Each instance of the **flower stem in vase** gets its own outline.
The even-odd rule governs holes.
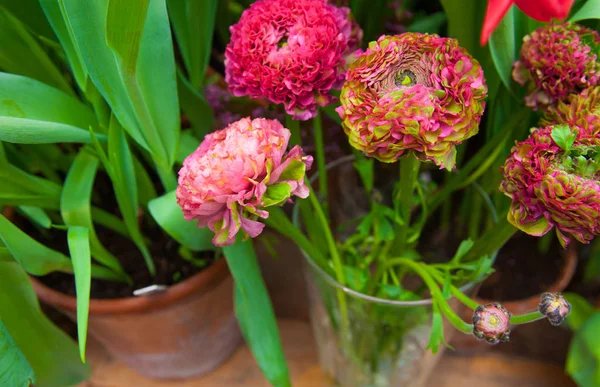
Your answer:
[[[410,221],[413,198],[413,193],[417,182],[420,166],[420,162],[414,155],[408,155],[400,160],[400,175],[398,197],[397,202],[400,207],[396,209],[402,223],[396,228],[396,235],[392,244],[392,251],[398,252],[402,253],[406,249],[408,240],[408,234],[410,226]]]

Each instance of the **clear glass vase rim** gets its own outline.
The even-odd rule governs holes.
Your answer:
[[[411,307],[412,306],[423,306],[432,305],[432,299],[430,298],[412,301],[399,301],[370,296],[366,294],[356,291],[341,284],[315,263],[304,250],[300,249],[305,260],[311,267],[331,285],[341,290],[345,293],[364,300],[371,302],[390,305]],[[326,165],[326,169],[329,170],[338,166],[355,160],[355,155],[347,155],[329,163]],[[293,224],[298,226],[298,217],[299,207],[298,202],[294,205],[292,216]],[[472,282],[464,285],[459,288],[461,292],[467,291],[475,286],[477,284]],[[318,177],[318,172],[309,178],[311,184],[315,182]]]

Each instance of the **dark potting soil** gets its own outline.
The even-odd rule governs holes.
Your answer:
[[[133,291],[154,284],[165,285],[169,286],[187,279],[202,270],[199,266],[183,259],[178,253],[178,244],[163,234],[161,230],[156,227],[145,230],[145,236],[152,242],[149,248],[150,253],[156,268],[156,277],[151,275],[146,265],[142,255],[134,244],[126,238],[112,231],[97,227],[98,237],[103,244],[120,262],[123,268],[132,278],[132,284],[96,279],[92,279],[91,288],[91,298],[103,299],[133,297]],[[56,272],[38,279],[43,283],[52,288],[67,294],[75,295],[75,283],[73,275]],[[66,243],[60,243],[67,238],[63,232],[62,234],[47,243],[48,246],[67,254]],[[213,253],[207,253],[197,254],[196,259],[204,260],[207,265],[213,262]],[[66,245],[61,250],[51,242],[55,242]]]
[[[103,246],[117,258],[125,271],[133,279],[131,284],[114,281],[92,279],[91,286],[91,298],[102,299],[133,297],[133,291],[154,284],[165,285],[169,286],[182,281],[201,271],[213,262],[214,254],[210,252],[195,253],[193,257],[196,262],[202,261],[205,265],[198,265],[182,258],[178,252],[179,245],[159,228],[159,227],[147,213],[140,217],[141,226],[148,248],[156,269],[156,273],[154,277],[150,274],[142,254],[131,240],[114,231],[95,224],[96,233]],[[47,246],[51,248],[69,255],[67,241],[66,232],[59,230],[39,230],[28,221],[19,217],[14,222],[26,233]],[[93,204],[115,215],[120,215],[110,181],[104,173],[99,172],[96,178],[92,200]],[[56,272],[51,274],[37,278],[44,284],[54,289],[70,295],[76,295],[74,275]]]
[[[519,232],[501,249],[493,266],[495,270],[485,281],[479,291],[478,296],[485,299],[492,299],[500,301],[508,301],[524,299],[541,293],[547,290],[550,285],[557,280],[564,264],[563,249],[554,237],[547,253],[542,253],[538,247],[539,238],[533,237]]]

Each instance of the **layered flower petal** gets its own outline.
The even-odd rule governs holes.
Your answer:
[[[583,135],[595,137],[600,133],[600,86],[596,86],[585,90],[579,94],[573,94],[568,97],[566,101],[558,101],[556,105],[546,110],[541,121],[541,125],[567,125],[573,128]]]
[[[508,219],[514,226],[531,235],[540,236],[555,228],[559,240],[564,247],[573,239],[588,244],[600,231],[600,168],[598,164],[600,157],[600,137],[597,132],[591,136],[574,128],[560,147],[552,136],[557,136],[556,127],[550,126],[534,130],[528,139],[517,144],[502,168],[504,178],[499,189],[512,199]],[[568,149],[563,149],[566,143]]]
[[[401,35],[380,37],[378,41],[370,43],[368,49],[349,66],[345,83],[340,96],[341,106],[336,110],[343,120],[342,124],[352,146],[370,156],[384,162],[393,162],[408,152],[423,160],[430,160],[442,168],[453,169],[455,162],[455,146],[477,133],[480,119],[484,109],[487,88],[481,67],[455,40],[427,34],[407,33]]]
[[[231,39],[226,48],[225,57],[226,80],[232,93],[236,96],[249,96],[253,98],[264,98],[276,104],[284,104],[287,113],[297,119],[306,120],[316,115],[317,106],[324,106],[331,102],[333,98],[328,92],[333,88],[339,88],[343,80],[345,64],[345,57],[357,48],[362,38],[362,32],[358,24],[352,20],[349,9],[328,4],[326,0],[257,0],[244,12],[238,23],[230,27]]]
[[[300,148],[296,147],[286,155],[285,153],[291,133],[276,120],[244,118],[231,124],[226,128],[207,135],[196,151],[186,158],[179,173],[179,183],[176,193],[178,202],[187,220],[196,220],[199,227],[207,226],[216,233],[212,243],[219,246],[233,244],[236,235],[241,228],[248,236],[255,237],[261,233],[264,225],[256,220],[268,217],[267,207],[274,205],[281,205],[293,196],[304,197],[308,196],[308,190],[304,184],[305,171],[312,165],[311,156],[303,156]]]
[[[521,57],[513,66],[513,77],[515,81],[526,88],[527,95],[525,99],[526,105],[536,110],[555,105],[559,101],[566,101],[569,95],[581,93],[585,89],[598,85],[600,81],[600,67],[596,53],[600,47],[600,36],[597,32],[576,24],[567,23],[563,24],[553,24],[542,27],[525,37],[521,52]]]

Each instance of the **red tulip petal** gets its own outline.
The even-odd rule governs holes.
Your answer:
[[[483,47],[486,44],[495,28],[496,28],[514,1],[512,0],[489,0],[485,18],[482,29],[480,42]]]
[[[514,0],[514,2],[525,14],[534,19],[543,22],[549,22],[555,19],[563,19],[567,17],[569,13],[574,0]]]

